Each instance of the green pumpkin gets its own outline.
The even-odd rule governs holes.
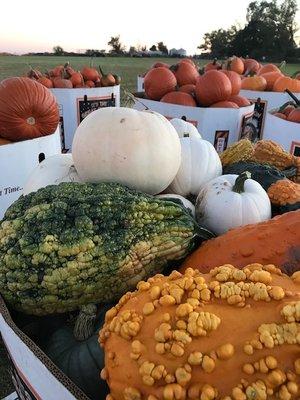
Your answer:
[[[251,174],[251,179],[255,180],[267,191],[270,186],[274,183],[280,180],[287,178],[291,176],[295,173],[295,168],[284,171],[279,170],[275,167],[265,164],[260,164],[253,162],[241,161],[223,167],[223,174],[237,174],[239,175],[248,170]]]
[[[58,367],[66,375],[92,400],[104,400],[109,391],[105,381],[101,380],[100,373],[104,365],[104,352],[98,342],[98,334],[104,323],[106,311],[114,305],[110,304],[102,307],[96,319],[94,326],[94,334],[86,340],[78,341],[74,338],[72,327],[66,323],[52,334],[45,343],[43,350],[48,356]]]

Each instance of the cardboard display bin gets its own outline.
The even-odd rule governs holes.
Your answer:
[[[61,153],[61,148],[60,131],[58,127],[54,134],[30,140],[26,140],[0,146],[0,170],[3,171],[0,181],[0,219],[2,219],[7,208],[22,194],[23,186],[31,173],[38,164],[46,158],[53,155]]]

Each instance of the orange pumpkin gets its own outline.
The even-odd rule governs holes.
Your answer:
[[[231,96],[232,90],[232,86],[229,78],[223,73],[219,71],[215,70],[210,70],[199,77],[196,83],[196,98],[200,105],[205,106],[209,106],[220,101],[227,100]]]
[[[202,245],[188,257],[180,271],[183,272],[186,268],[191,267],[205,273],[216,266],[226,264],[233,264],[238,267],[242,267],[252,263],[273,264],[277,265],[286,273],[291,274],[300,269],[300,260],[299,256],[300,244],[300,210],[289,212],[267,221],[238,228],[233,229],[222,235],[214,239],[207,241]]]
[[[90,80],[89,80],[85,82],[85,86],[88,87],[92,88],[95,87],[95,82],[94,82]]]
[[[196,65],[192,59],[188,58],[184,58],[179,62],[187,62],[194,66],[196,68],[197,68]]]
[[[175,104],[192,107],[196,107],[197,106],[195,101],[193,97],[189,94],[184,92],[177,91],[173,91],[168,93],[162,97],[161,102]]]
[[[232,86],[232,91],[231,95],[236,95],[240,92],[241,88],[241,78],[239,74],[234,71],[222,70],[219,71],[223,73],[229,78]]]
[[[195,84],[197,79],[199,76],[199,74],[196,68],[189,62],[185,61],[182,61],[177,64],[173,66],[170,67],[170,69],[174,74],[176,78],[178,86],[182,86],[188,84]]]
[[[251,105],[251,102],[246,98],[242,96],[238,95],[232,95],[228,100],[228,101],[236,103],[239,107],[243,107]]]
[[[195,88],[197,87],[193,84],[188,84],[181,86],[179,89],[180,92],[184,92],[192,95],[195,93]]]
[[[144,86],[145,92],[148,98],[154,100],[159,100],[166,94],[170,92],[175,90],[177,82],[176,78],[172,71],[166,68],[162,67],[156,67],[158,68],[151,69],[146,75],[144,79]]]
[[[0,84],[0,136],[6,139],[15,141],[20,140],[30,139],[51,134],[56,130],[59,120],[59,112],[56,100],[54,96],[49,90],[39,83],[28,78],[22,78],[16,77],[3,80]]]
[[[231,58],[230,58],[227,63],[227,69],[231,71],[234,71],[240,75],[242,75],[245,69],[243,60],[240,58],[235,56]]]
[[[266,79],[264,77],[257,75],[253,75],[255,76],[250,76],[243,79],[241,84],[241,88],[244,90],[264,91],[266,89],[267,83]]]
[[[64,67],[65,66],[62,65],[58,66],[54,68],[48,72],[50,77],[54,77],[52,78],[58,77],[62,77],[64,71]]]
[[[8,140],[0,137],[0,146],[3,145],[5,145],[10,143],[12,142]]]
[[[216,103],[215,103],[210,106],[210,108],[233,108],[238,109],[239,107],[235,102],[229,101],[221,101]]]
[[[71,82],[74,87],[78,85],[83,85],[84,82],[82,74],[79,72],[75,72],[71,75],[70,80]]]
[[[281,76],[283,77],[279,77],[275,82],[273,86],[273,91],[278,92],[283,92],[287,89],[289,89],[291,92],[300,93],[300,81],[296,79],[291,78],[287,76]]]
[[[52,88],[53,88],[53,82],[48,78],[43,76],[43,77],[38,78],[37,81],[38,82],[42,84],[44,86],[49,89]]]
[[[300,108],[295,108],[297,109],[292,110],[287,117],[287,120],[293,122],[300,123]]]
[[[287,105],[287,106],[280,110],[278,111],[281,112],[285,115],[286,115],[286,118],[294,109],[295,111],[295,106],[293,105]]]
[[[57,77],[52,79],[54,89],[55,88],[62,88],[64,89],[69,88],[73,88],[73,85],[71,81],[67,79],[59,78],[61,77]]]
[[[89,67],[83,67],[81,71],[80,71],[85,81],[86,81],[90,80],[95,82],[96,81],[100,79],[101,77],[99,73],[95,68]]]
[[[157,62],[155,63],[150,67],[152,68],[156,68],[160,67],[169,68],[169,65],[165,63],[161,62]]]
[[[287,119],[287,116],[284,114],[279,112],[275,112],[274,114],[273,112],[273,115],[279,118],[283,119]]]
[[[258,75],[261,75],[265,73],[272,72],[281,72],[279,68],[276,65],[272,64],[267,64],[263,65],[260,69],[259,68]]]
[[[271,71],[273,72],[269,72],[261,74],[260,76],[264,77],[266,79],[267,85],[265,90],[268,91],[273,91],[273,88],[274,84],[278,78],[282,77],[284,75],[279,71]]]
[[[256,73],[257,73],[260,68],[260,66],[258,62],[254,59],[243,59],[244,65],[244,72],[242,73],[247,74],[251,72]]]
[[[207,63],[204,67],[204,71],[206,72],[210,70],[219,70],[223,67],[222,66],[221,64],[217,62],[217,59],[214,59],[213,62]]]

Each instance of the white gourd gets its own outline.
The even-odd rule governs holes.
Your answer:
[[[201,138],[201,135],[197,128],[191,123],[179,118],[174,118],[169,121],[173,125],[177,132],[180,138],[188,136],[190,137],[194,137]]]

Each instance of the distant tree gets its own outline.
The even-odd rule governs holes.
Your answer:
[[[65,52],[61,46],[54,46],[53,49],[53,53],[57,56],[65,55],[64,54]]]
[[[237,26],[233,26],[227,30],[223,29],[223,28],[213,31],[209,33],[205,33],[204,38],[204,43],[197,47],[205,51],[209,51],[212,55],[214,57],[220,58],[232,54],[232,42],[237,32]]]
[[[136,46],[130,46],[129,50],[129,54],[131,55],[137,52],[136,48],[134,47]]]
[[[163,53],[164,54],[168,54],[168,49],[166,45],[161,41],[162,42],[158,42],[157,45],[157,49]]]
[[[120,39],[120,35],[116,36],[112,36],[107,44],[111,47],[111,48],[110,52],[113,53],[120,54],[124,53],[125,49],[125,46],[121,43]]]
[[[157,51],[157,49],[156,45],[152,45],[149,49],[151,51]]]

